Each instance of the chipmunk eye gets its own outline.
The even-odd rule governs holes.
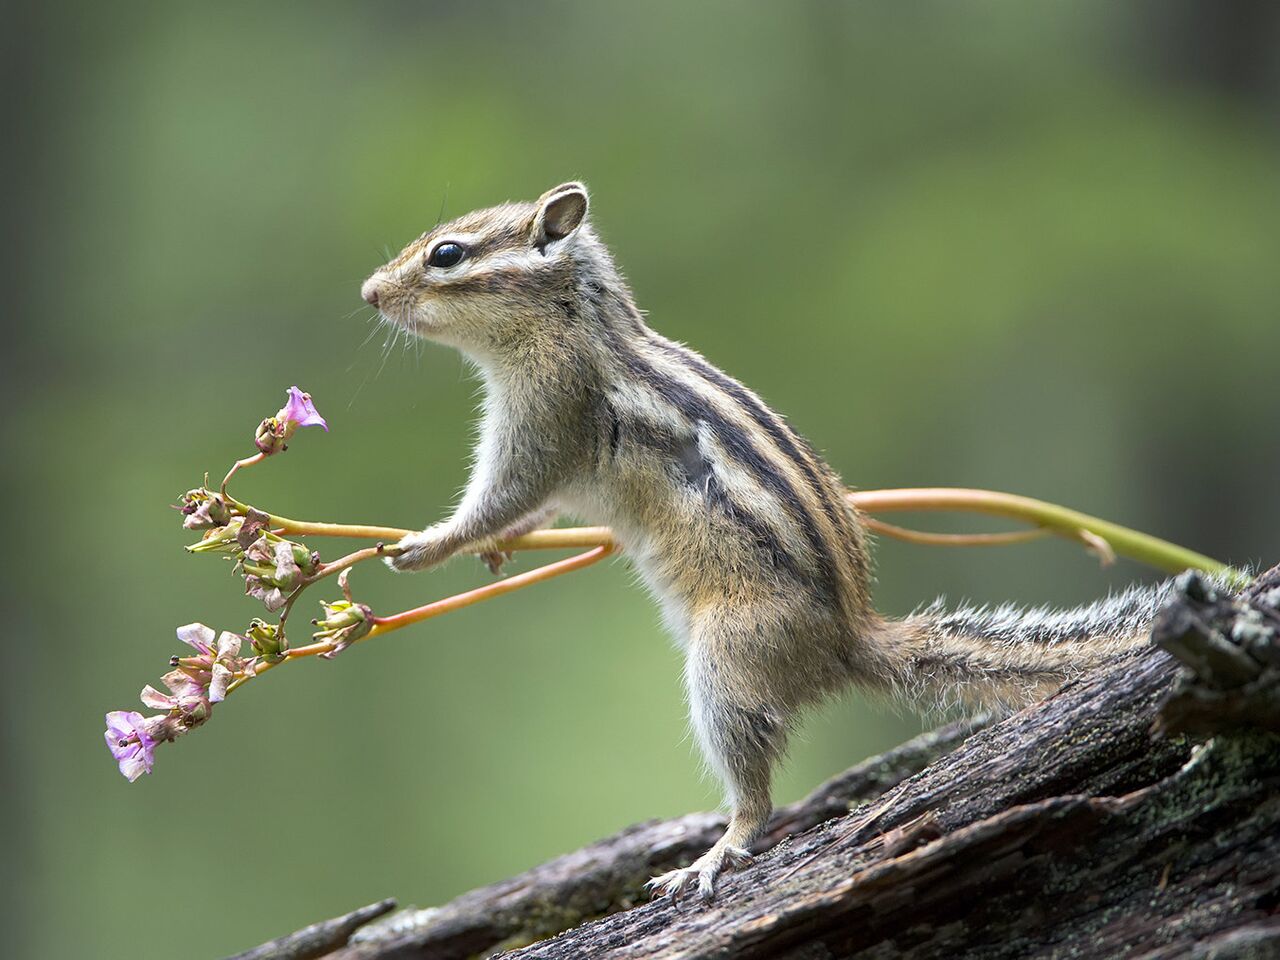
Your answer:
[[[438,245],[433,249],[427,261],[428,266],[444,268],[455,266],[465,258],[467,251],[462,245],[452,242],[446,242]]]

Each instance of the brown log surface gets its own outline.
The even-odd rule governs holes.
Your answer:
[[[1068,685],[1047,700],[991,725],[984,718],[956,723],[857,766],[775,816],[754,865],[722,879],[714,903],[643,902],[640,886],[651,874],[690,860],[714,839],[724,820],[707,813],[639,825],[508,880],[469,893],[437,909],[405,911],[363,927],[325,957],[346,960],[474,957],[512,949],[511,958],[912,958],[1280,958],[1280,568],[1275,568],[1235,599],[1190,576],[1153,629],[1157,646]]]

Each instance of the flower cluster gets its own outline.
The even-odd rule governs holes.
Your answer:
[[[254,619],[244,634],[216,631],[198,622],[177,629],[177,638],[192,648],[194,655],[172,657],[160,689],[146,684],[140,694],[143,706],[156,712],[148,716],[134,710],[115,710],[106,715],[105,741],[122,774],[131,782],[152,770],[156,745],[174,740],[208,721],[216,705],[242,684],[289,658],[290,649],[283,627],[294,599],[309,585],[337,570],[344,600],[323,604],[325,619],[314,621],[316,645],[297,654],[332,657],[371,632],[376,618],[368,606],[354,602],[348,586],[351,559],[326,569],[316,551],[280,535],[281,521],[232,498],[226,491],[228,479],[236,472],[282,450],[299,427],[317,425],[329,429],[307,393],[291,386],[286,405],[260,423],[255,435],[256,454],[236,462],[216,492],[207,483],[184,494],[177,505],[185,529],[201,531],[201,540],[186,547],[190,552],[224,554],[244,580],[246,593],[262,602],[269,612],[279,612],[279,624]]]
[[[235,560],[237,571],[245,578],[246,594],[261,601],[268,611],[275,612],[284,607],[290,594],[303,584],[306,578],[317,572],[321,566],[319,554],[300,543],[285,539],[269,529],[270,516],[249,508],[245,516],[232,518],[225,525],[208,529],[200,542],[186,547],[192,553],[213,552],[229,554]],[[206,503],[217,497],[211,494]]]
[[[152,769],[156,744],[170,742],[208,720],[214,705],[225,699],[230,681],[240,676],[252,676],[256,665],[255,659],[243,659],[239,655],[245,638],[226,631],[215,639],[215,631],[203,624],[194,623],[178,628],[177,637],[195,650],[195,656],[171,658],[170,665],[175,668],[161,678],[169,693],[164,693],[149,684],[143,687],[140,698],[144,706],[162,713],[145,717],[136,711],[114,711],[107,714],[105,740],[123,775],[132,782]]]
[[[298,543],[284,539],[269,531],[264,531],[246,547],[238,565],[245,579],[246,594],[262,601],[268,611],[275,612],[284,607],[290,594],[302,584],[305,578],[316,572],[320,566],[319,554]]]

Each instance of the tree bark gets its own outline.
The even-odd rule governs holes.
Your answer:
[[[902,958],[1265,958],[1280,955],[1280,571],[1278,566],[1234,598],[1190,574],[1180,579],[1178,596],[1156,619],[1153,648],[1067,685],[1052,698],[997,722],[981,717],[949,725],[851,769],[774,817],[755,864],[720,881],[715,902],[644,902],[640,887],[650,875],[689,861],[716,838],[724,819],[711,813],[646,823],[435,909],[407,911],[373,922],[322,956],[337,960],[473,957],[512,949],[511,958]],[[265,945],[250,955],[259,960],[290,956]]]

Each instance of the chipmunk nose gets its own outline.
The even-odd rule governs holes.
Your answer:
[[[361,295],[366,302],[375,307],[379,306],[379,296],[378,285],[375,280],[371,279],[364,283],[361,289]]]

